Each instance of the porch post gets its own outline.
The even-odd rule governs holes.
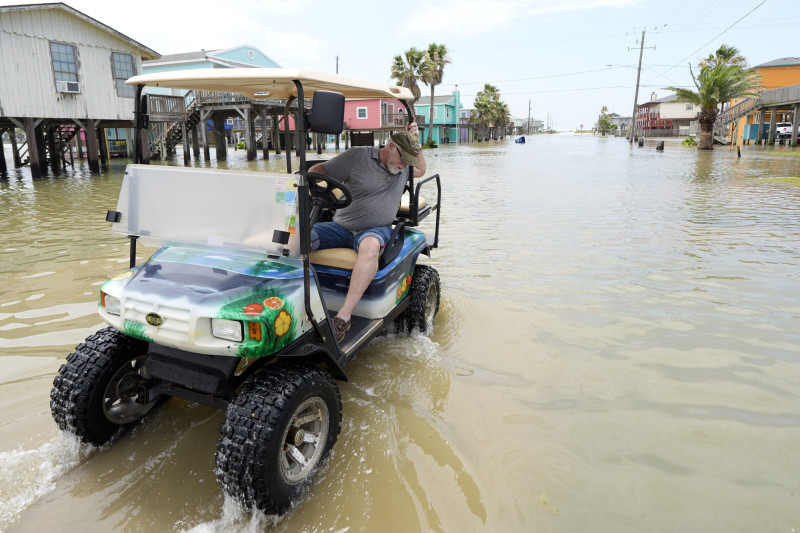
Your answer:
[[[269,144],[269,137],[267,125],[267,111],[265,106],[261,111],[261,120],[262,146],[263,160],[269,160],[269,152],[268,148]]]
[[[50,126],[47,130],[46,140],[47,148],[49,155],[49,160],[48,162],[51,169],[54,173],[58,172],[60,167],[59,155],[57,149],[56,136],[58,132],[58,126]]]
[[[16,134],[16,127],[11,127],[10,138],[13,154],[14,164],[15,168],[20,168],[22,165],[21,158],[19,152],[19,147],[17,143]]]
[[[193,127],[191,132],[192,146],[192,150],[194,159],[197,160],[200,158],[200,143],[201,129],[202,123],[198,123]]]
[[[86,136],[87,152],[90,171],[92,173],[100,173],[100,168],[98,160],[98,147],[97,134],[95,126],[95,121],[92,119],[87,119],[85,128]]]
[[[276,113],[273,117],[273,125],[272,129],[273,143],[275,150],[276,155],[281,155],[281,137],[280,133],[278,116]]]
[[[225,160],[227,156],[227,149],[224,119],[219,112],[214,114],[213,119],[215,139],[215,143],[216,157],[217,161]]]
[[[798,125],[799,121],[798,119],[798,115],[800,112],[800,106],[796,104],[793,108],[792,129],[790,139],[790,147],[797,147]]]
[[[759,113],[757,133],[756,136],[756,144],[760,145],[762,144],[765,118],[766,110],[762,108]]]
[[[183,152],[184,166],[189,166],[190,162],[190,155],[189,144],[187,134],[186,122],[185,120],[181,122],[182,139],[183,147]]]
[[[254,114],[250,112],[253,110],[249,106],[244,109],[245,142],[246,148],[246,158],[248,162],[256,159],[256,152],[254,128]]]
[[[32,177],[35,179],[42,177],[39,160],[39,153],[36,136],[34,123],[34,119],[30,117],[24,119],[25,133],[26,133],[28,148],[28,154]]]
[[[100,162],[106,166],[109,158],[106,132],[105,128],[97,128]]]
[[[4,152],[4,147],[2,137],[6,130],[0,129],[0,173],[7,173],[7,167]],[[13,127],[10,135],[13,137]]]
[[[771,109],[770,115],[771,114],[769,126],[768,139],[767,144],[774,147],[775,141],[775,130],[776,126],[777,106]]]

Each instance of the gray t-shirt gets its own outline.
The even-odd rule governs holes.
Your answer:
[[[379,147],[353,147],[324,163],[325,173],[343,182],[351,192],[352,202],[348,207],[337,210],[333,220],[352,232],[359,232],[369,228],[390,225],[394,220],[401,202],[402,193],[409,174],[405,168],[396,174],[390,174],[379,159]]]

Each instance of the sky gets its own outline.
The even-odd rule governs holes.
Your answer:
[[[350,76],[394,84],[390,77],[392,59],[412,47],[427,48],[430,43],[445,44],[452,62],[445,67],[443,83],[434,89],[439,96],[459,89],[463,106],[469,107],[486,82],[496,86],[515,119],[538,118],[563,131],[594,125],[603,106],[622,116],[632,115],[641,39],[645,34],[638,103],[647,102],[654,91],[659,98],[668,95],[667,86],[694,87],[689,69],[724,43],[738,48],[752,67],[781,57],[800,56],[800,11],[794,8],[795,0],[414,0],[392,3],[369,0],[238,0],[231,2],[204,0],[140,0],[125,2],[102,0],[69,0],[65,3],[161,54],[230,48],[245,44],[259,49],[281,66],[337,72]],[[19,1],[0,0],[0,5],[16,5]],[[422,95],[430,95],[430,88],[421,84]]]

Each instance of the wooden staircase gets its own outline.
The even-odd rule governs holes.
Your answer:
[[[754,97],[743,101],[728,109],[722,112],[718,115],[714,124],[713,133],[713,140],[722,144],[727,144],[730,142],[729,125],[743,117],[750,114],[760,106],[760,97]]]
[[[173,152],[175,146],[183,142],[183,132],[182,125],[185,123],[186,130],[189,131],[197,125],[200,120],[200,106],[191,93],[186,97],[190,102],[186,108],[185,114],[180,117],[180,121],[158,122],[152,122],[148,134],[149,154],[151,159],[160,159]]]
[[[67,150],[70,150],[70,143],[75,136],[79,133],[80,129],[77,125],[59,125],[53,133],[56,135],[56,152],[63,163],[66,167],[66,154]]]

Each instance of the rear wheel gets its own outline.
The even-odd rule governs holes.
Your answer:
[[[283,513],[300,494],[336,441],[340,430],[341,402],[338,388],[332,377],[323,370],[294,364],[278,363],[258,371],[243,384],[239,394],[228,407],[225,420],[220,429],[221,436],[217,443],[216,465],[218,479],[226,492],[239,500],[248,508],[256,508],[268,513]]]
[[[412,332],[415,328],[424,333],[431,332],[434,318],[438,313],[440,301],[440,279],[437,271],[429,266],[419,264],[415,266],[410,289],[410,300],[408,308],[404,312],[408,330]]]
[[[162,398],[146,403],[141,402],[145,392],[144,364],[147,356],[147,343],[131,338],[117,330],[108,327],[90,336],[67,357],[67,363],[61,366],[53,384],[50,403],[52,416],[61,430],[74,433],[85,442],[95,445],[105,444],[143,417],[161,402]]]

